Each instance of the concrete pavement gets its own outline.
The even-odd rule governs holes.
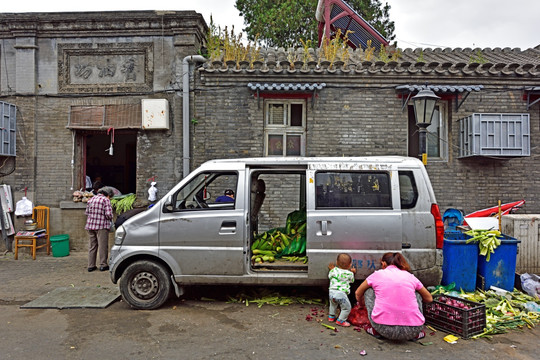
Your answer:
[[[110,280],[108,271],[100,272],[99,270],[89,273],[87,271],[87,252],[70,252],[70,255],[63,257],[54,257],[39,250],[36,257],[33,261],[31,255],[25,252],[19,254],[19,260],[14,260],[12,251],[0,256],[0,303],[7,304],[23,304],[49,292],[59,287],[76,286],[84,286],[91,287],[104,286],[111,287],[115,286]]]
[[[340,328],[337,333],[323,327],[315,320],[307,321],[305,316],[312,312],[313,306],[307,305],[272,306],[268,305],[259,308],[254,304],[230,303],[225,300],[208,301],[203,298],[220,298],[231,289],[224,287],[209,287],[189,291],[184,299],[171,298],[162,308],[151,311],[132,310],[121,300],[104,309],[21,309],[20,306],[57,288],[66,286],[113,287],[108,272],[87,272],[86,252],[71,252],[69,256],[57,258],[39,252],[36,260],[25,254],[15,261],[11,252],[0,257],[0,359],[94,359],[99,358],[132,359],[307,359],[360,359],[360,350],[368,351],[364,358],[391,359],[490,359],[538,359],[539,328],[513,331],[507,334],[493,336],[492,340],[459,340],[453,345],[443,342],[444,332],[427,333],[427,346],[412,342],[394,342],[376,339],[363,332],[358,332],[351,328]],[[317,306],[320,315],[327,310],[325,306]]]

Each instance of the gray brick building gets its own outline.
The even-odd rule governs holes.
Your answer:
[[[311,52],[311,60],[291,62],[290,59],[305,59],[303,49],[267,49],[260,52],[261,61],[239,63],[218,61],[207,62],[199,71],[195,89],[195,116],[198,120],[193,131],[193,162],[197,164],[214,157],[263,156],[274,154],[276,149],[273,137],[282,137],[291,147],[283,146],[283,151],[309,156],[418,155],[418,134],[411,98],[425,85],[440,97],[433,123],[428,130],[428,162],[427,166],[441,210],[456,208],[469,212],[503,203],[526,199],[526,204],[520,212],[537,214],[540,210],[537,154],[540,111],[538,102],[540,91],[540,45],[533,49],[404,49],[396,60],[372,58],[363,50],[350,51],[347,61],[327,61],[318,50]],[[478,128],[468,130],[467,126],[477,124]],[[311,90],[310,85],[319,85],[320,89]]]
[[[85,250],[84,204],[72,202],[72,191],[85,186],[85,176],[102,176],[104,183],[146,200],[150,179],[155,179],[162,196],[190,170],[208,159],[289,155],[322,156],[404,155],[418,156],[418,134],[410,99],[426,84],[440,97],[434,123],[428,130],[428,169],[441,210],[453,207],[469,211],[525,198],[527,202],[521,212],[540,213],[540,202],[536,199],[540,186],[537,152],[540,121],[540,46],[533,49],[406,49],[394,58],[373,55],[361,50],[350,51],[345,61],[329,60],[312,48],[307,57],[303,49],[262,49],[254,61],[225,61],[221,58],[203,62],[198,52],[204,44],[207,27],[201,15],[191,11],[137,12],[0,14],[0,101],[17,105],[17,153],[13,172],[2,179],[13,188],[15,202],[22,197],[26,188],[33,204],[51,206],[51,234],[70,233],[72,247]],[[489,127],[471,135],[466,130],[479,117]],[[189,96],[189,113],[182,104]],[[157,119],[162,112],[168,113],[167,120]],[[184,74],[194,74],[185,82]],[[471,142],[481,146],[470,149]]]
[[[84,187],[86,174],[93,180],[100,176],[104,183],[118,188],[122,193],[136,193],[139,198],[146,199],[151,179],[155,179],[163,193],[182,177],[182,79],[186,57],[197,54],[205,38],[207,26],[201,14],[191,11],[134,11],[128,12],[64,13],[0,13],[0,101],[17,106],[17,156],[4,158],[15,168],[10,174],[4,173],[3,181],[11,186],[15,203],[25,194],[36,204],[51,207],[51,234],[69,234],[72,247],[83,250],[86,246],[84,203],[71,201],[73,192]],[[157,100],[146,108],[143,101]],[[168,114],[167,120],[159,119],[163,112]],[[20,226],[21,219],[15,219],[16,226]]]

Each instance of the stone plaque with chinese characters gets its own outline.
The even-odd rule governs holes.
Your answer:
[[[108,43],[104,44],[58,44],[59,68],[59,93],[127,93],[131,92],[138,93],[151,91],[153,82],[153,43]]]

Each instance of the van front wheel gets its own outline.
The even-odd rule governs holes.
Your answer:
[[[130,306],[136,309],[140,309],[149,310],[158,308],[167,300],[171,292],[171,281],[167,270],[160,264],[152,261],[142,260],[134,263],[128,266],[120,279],[119,284],[120,290],[123,300],[127,302]]]

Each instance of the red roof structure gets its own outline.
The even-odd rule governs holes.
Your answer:
[[[318,45],[320,46],[323,38],[334,38],[340,28],[342,38],[349,30],[348,39],[348,43],[353,49],[360,48],[368,48],[368,40],[371,40],[371,46],[379,50],[381,45],[388,46],[389,42],[372,26],[365,20],[343,0],[319,0],[316,13],[316,18],[319,22],[318,30]]]

